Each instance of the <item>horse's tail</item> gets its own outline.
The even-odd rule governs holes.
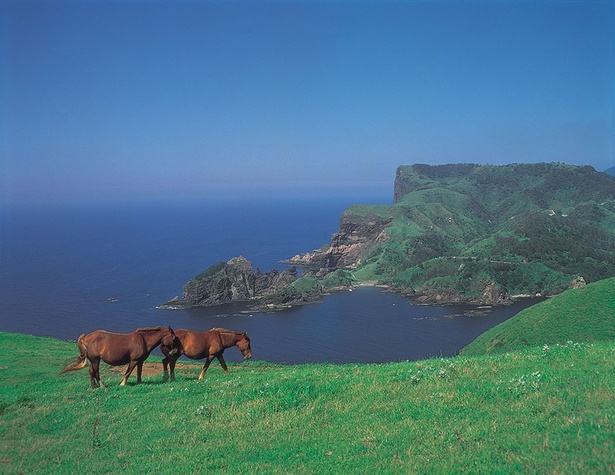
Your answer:
[[[58,373],[61,374],[68,372],[82,369],[86,366],[87,362],[87,346],[85,342],[85,335],[83,334],[79,337],[77,342],[80,353],[76,360],[69,364],[63,369]]]

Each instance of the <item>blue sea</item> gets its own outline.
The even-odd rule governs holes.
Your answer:
[[[329,244],[344,209],[361,200],[341,198],[286,199],[264,198],[191,202],[51,205],[47,206],[3,206],[0,211],[0,330],[73,340],[82,334],[99,328],[126,333],[140,327],[167,324],[174,328],[205,330],[217,326],[249,332],[252,340],[253,359],[292,364],[313,362],[372,363],[451,356],[487,329],[505,320],[533,302],[524,301],[514,305],[489,309],[466,306],[433,306],[413,305],[406,299],[372,286],[331,294],[321,302],[274,313],[244,314],[240,305],[180,310],[157,309],[158,305],[181,293],[184,283],[214,263],[242,255],[263,271],[285,268],[279,261]],[[242,361],[239,351],[232,347],[224,355],[231,361]]]

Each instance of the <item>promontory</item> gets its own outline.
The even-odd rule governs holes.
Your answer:
[[[615,177],[586,166],[581,167],[556,163],[495,165],[464,164],[399,166],[396,173],[392,205],[352,205],[342,214],[338,231],[332,235],[331,242],[318,249],[283,260],[291,267],[279,273],[276,269],[263,274],[242,256],[223,263],[216,263],[185,284],[182,298],[178,297],[161,306],[185,307],[243,301],[252,310],[271,310],[318,300],[325,293],[358,285],[381,285],[422,303],[506,304],[524,296],[547,296],[615,275]]]

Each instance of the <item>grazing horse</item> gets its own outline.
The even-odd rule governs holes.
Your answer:
[[[142,368],[144,362],[154,348],[160,345],[164,347],[163,352],[166,356],[173,355],[178,352],[179,342],[172,329],[167,326],[150,328],[141,328],[127,334],[109,332],[104,330],[97,330],[88,334],[83,334],[79,337],[77,342],[80,353],[79,357],[72,363],[65,367],[59,374],[84,368],[89,360],[90,364],[89,372],[92,388],[105,386],[100,378],[99,367],[101,359],[109,365],[116,366],[128,364],[128,366],[120,386],[124,386],[136,365],[137,369],[137,383],[141,383]]]
[[[252,357],[251,351],[250,340],[247,332],[238,332],[221,328],[213,328],[209,331],[191,331],[184,329],[178,329],[175,333],[180,343],[180,348],[178,352],[171,355],[168,349],[161,348],[165,354],[169,353],[162,361],[164,373],[163,380],[166,382],[169,378],[169,373],[168,368],[170,368],[170,377],[171,381],[175,381],[175,376],[174,372],[176,361],[182,354],[191,359],[198,360],[206,358],[204,366],[199,376],[199,381],[203,378],[209,366],[214,358],[218,359],[224,371],[228,374],[228,369],[223,357],[223,353],[225,349],[236,345],[246,360]]]

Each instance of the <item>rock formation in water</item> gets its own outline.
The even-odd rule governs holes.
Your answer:
[[[280,272],[273,270],[263,274],[258,268],[253,271],[251,262],[240,256],[225,262],[216,263],[200,274],[194,277],[184,285],[182,298],[176,297],[159,307],[164,308],[185,308],[199,306],[212,306],[234,302],[245,302],[247,310],[254,311],[273,310],[311,301],[320,298],[321,294],[319,287],[308,293],[299,288],[295,289],[291,286],[297,281],[297,269],[293,267]]]

